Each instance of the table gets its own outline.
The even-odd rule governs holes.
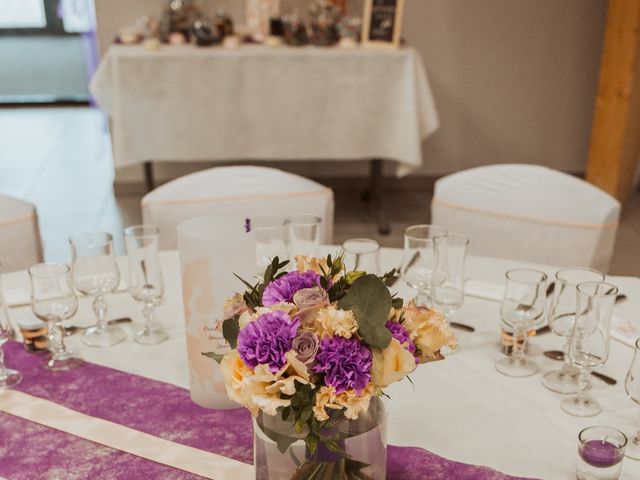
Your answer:
[[[574,478],[578,431],[589,425],[606,424],[628,431],[637,427],[638,406],[625,397],[623,381],[633,353],[632,349],[612,340],[610,359],[601,370],[619,381],[614,387],[594,382],[594,392],[605,411],[596,417],[586,419],[571,417],[560,410],[561,396],[548,391],[540,383],[541,374],[522,379],[504,377],[494,369],[493,363],[498,356],[499,304],[490,300],[468,297],[458,315],[459,320],[474,325],[477,330],[474,334],[459,333],[461,350],[440,363],[423,366],[412,375],[414,386],[403,380],[387,390],[392,399],[389,403],[389,444],[419,446],[444,457],[468,463],[486,465],[512,475],[558,480]],[[69,338],[69,345],[91,362],[188,388],[179,269],[176,251],[168,251],[161,254],[167,288],[164,304],[158,310],[158,316],[168,327],[171,337],[169,341],[157,346],[141,347],[130,340],[107,349],[93,349],[83,346],[77,337]],[[480,257],[469,257],[467,274],[473,279],[497,285],[507,269],[530,264]],[[610,277],[629,298],[627,305],[616,307],[618,314],[623,307],[627,313],[640,311],[640,279],[628,277]],[[141,323],[140,306],[135,304],[127,293],[121,292],[110,299],[110,317],[128,316]],[[533,356],[544,372],[559,365],[542,357],[541,350],[559,348],[560,340],[551,334],[533,339],[531,347]],[[27,288],[26,272],[17,272],[3,276],[4,288]],[[640,479],[640,463],[625,458],[621,480]],[[399,264],[401,253],[400,249],[383,249],[381,261],[385,269]],[[80,300],[80,311],[73,320],[74,324],[91,323],[89,298]],[[30,314],[26,306],[11,310],[13,318]],[[411,291],[399,281],[396,289],[407,298]],[[554,267],[537,265],[552,274]],[[326,247],[327,254],[338,247]]]

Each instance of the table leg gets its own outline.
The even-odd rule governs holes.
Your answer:
[[[146,161],[143,163],[144,169],[145,188],[147,193],[154,189],[155,185],[154,177],[153,172],[153,165],[152,161]]]
[[[369,190],[363,196],[364,201],[370,201],[377,219],[378,231],[381,235],[389,235],[391,231],[390,225],[384,209],[383,198],[383,159],[372,159],[370,163],[370,183]]]

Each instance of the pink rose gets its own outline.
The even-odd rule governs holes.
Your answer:
[[[313,287],[299,290],[294,294],[293,302],[299,310],[297,314],[300,318],[301,324],[308,327],[312,326],[318,311],[323,308],[329,305],[329,302],[327,293],[322,287]]]

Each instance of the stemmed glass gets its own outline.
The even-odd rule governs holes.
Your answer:
[[[143,314],[145,318],[145,324],[143,329],[135,333],[133,340],[141,344],[151,345],[163,342],[169,338],[168,334],[162,325],[157,322],[154,315],[154,310],[164,294],[164,285],[158,251],[158,228],[151,225],[131,226],[124,230],[125,243],[128,257],[128,284],[130,293],[135,300],[143,303]]]
[[[526,344],[529,330],[533,329],[542,321],[543,317],[546,299],[545,295],[547,276],[544,272],[531,269],[517,269],[506,272],[506,286],[500,312],[502,320],[514,330],[513,337],[513,352],[511,356],[505,356],[496,362],[495,367],[501,373],[508,376],[517,377],[529,376],[537,372],[538,367],[526,358]]]
[[[635,346],[634,355],[625,380],[625,389],[630,399],[639,404],[640,404],[640,338],[636,341]],[[630,440],[627,446],[625,453],[628,457],[636,460],[640,460],[640,429]]]
[[[31,285],[31,307],[35,315],[42,320],[47,322],[49,327],[49,348],[51,352],[51,356],[45,367],[54,371],[64,371],[72,369],[82,364],[82,360],[66,349],[64,342],[64,333],[63,322],[74,314],[77,310],[78,303],[72,284],[70,267],[65,264],[53,264],[41,263],[32,266],[28,271]]]
[[[87,330],[81,340],[86,344],[93,347],[107,347],[123,341],[126,337],[124,330],[117,326],[111,326],[107,324],[107,312],[108,306],[104,296],[113,292],[117,289],[120,279],[120,272],[114,255],[113,238],[111,234],[103,232],[98,232],[71,236],[69,241],[71,247],[73,280],[76,288],[82,293],[93,297],[93,310],[97,320],[97,325]]]
[[[402,279],[412,288],[418,290],[414,301],[419,305],[428,305],[430,302],[431,278],[433,273],[435,261],[434,246],[434,237],[443,236],[448,232],[443,228],[438,226],[425,224],[411,226],[406,229],[404,235],[404,249],[402,262],[400,270]]]
[[[380,247],[377,241],[365,238],[353,238],[345,241],[342,246],[344,257],[343,261],[348,270],[360,271],[376,275],[380,274],[380,264],[379,260],[380,252]]]
[[[603,282],[584,282],[577,285],[577,297],[576,314],[568,351],[569,357],[573,365],[580,369],[577,394],[562,401],[561,408],[566,412],[572,415],[582,417],[597,415],[601,410],[600,404],[586,393],[590,383],[590,374],[592,370],[604,364],[608,357],[612,313],[618,289],[613,285]]]
[[[577,285],[582,282],[595,281],[605,281],[605,275],[597,270],[586,268],[567,268],[557,272],[554,292],[547,315],[548,323],[554,334],[564,337],[563,351],[564,355],[564,363],[562,368],[548,372],[542,377],[542,383],[548,389],[555,392],[566,394],[576,393],[578,389],[578,369],[572,365],[568,355],[569,341],[571,335],[576,314],[576,305]]]
[[[9,320],[8,310],[4,301],[2,294],[2,287],[0,284],[0,390],[13,387],[20,383],[22,379],[22,375],[18,372],[4,366],[4,359],[3,346],[8,340],[15,339],[15,332]]]

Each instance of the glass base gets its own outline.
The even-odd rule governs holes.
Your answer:
[[[563,394],[574,394],[578,392],[578,380],[579,372],[575,371],[575,372],[570,369],[561,369],[548,372],[542,377],[542,385],[551,391]]]
[[[0,389],[7,388],[11,388],[19,384],[22,380],[22,375],[18,372],[14,370],[8,369],[0,370]]]
[[[135,342],[144,345],[153,345],[161,343],[167,340],[169,336],[167,332],[163,327],[159,326],[155,326],[152,328],[146,328],[140,331],[136,332],[133,338]]]
[[[88,329],[81,339],[84,344],[93,347],[108,347],[121,342],[126,339],[126,334],[124,330],[116,326],[108,326],[101,328],[96,326]]]
[[[526,359],[519,359],[509,356],[510,357],[505,357],[499,360],[494,364],[497,371],[504,375],[512,377],[526,377],[535,374],[538,370],[538,366]]]
[[[640,431],[633,436],[629,436],[629,441],[625,449],[625,456],[631,459],[636,460],[640,460]]]
[[[600,413],[602,409],[599,403],[594,399],[590,397],[584,397],[580,400],[576,395],[571,397],[567,398],[561,402],[561,406],[562,410],[571,415],[579,417],[587,417],[594,416]]]
[[[82,359],[70,353],[68,351],[65,355],[54,358],[53,356],[49,359],[45,365],[45,368],[51,371],[67,371],[71,370],[80,366],[84,363]]]

